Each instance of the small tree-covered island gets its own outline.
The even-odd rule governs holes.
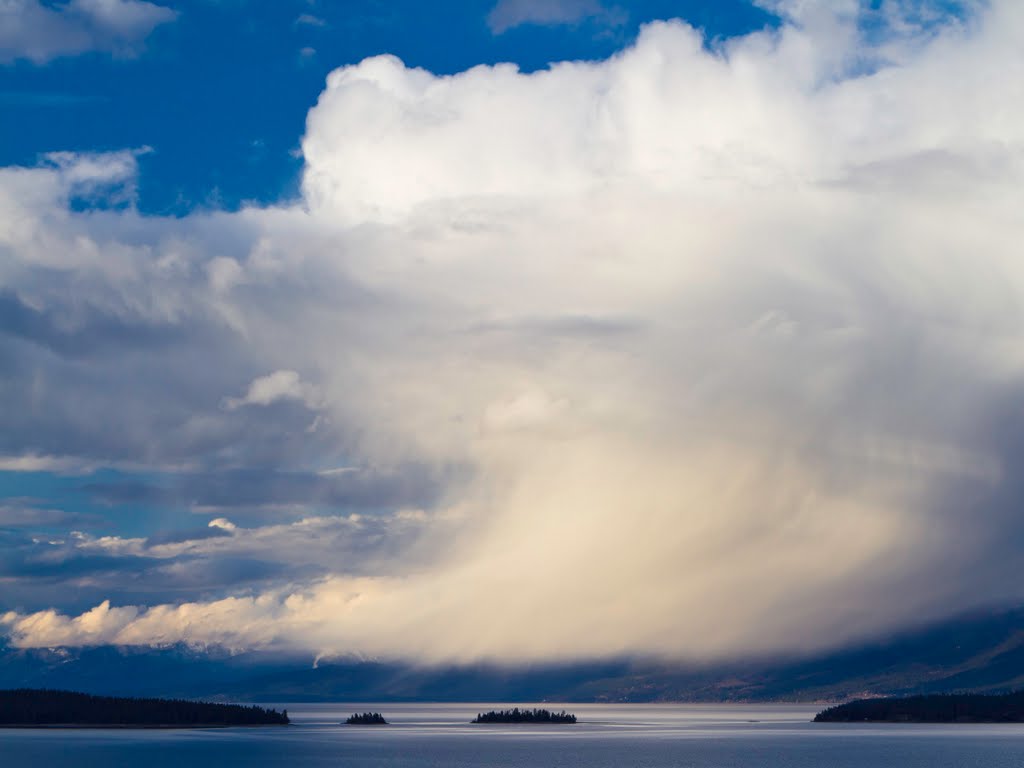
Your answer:
[[[289,723],[287,712],[253,706],[172,699],[106,697],[59,690],[15,689],[0,691],[0,727],[50,727],[179,728],[284,725]]]
[[[388,725],[387,721],[380,713],[376,712],[368,713],[354,714],[347,718],[345,725]]]
[[[471,723],[476,724],[505,723],[548,724],[573,724],[577,722],[576,715],[565,712],[555,713],[545,709],[521,709],[517,707],[510,710],[490,711],[486,713],[479,713]]]
[[[1024,691],[1002,695],[958,694],[923,695],[901,698],[862,699],[829,708],[815,715],[814,722],[882,722],[907,723],[1024,723]]]

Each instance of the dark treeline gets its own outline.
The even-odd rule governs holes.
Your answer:
[[[371,713],[354,714],[348,718],[345,722],[350,725],[388,725],[386,719],[379,713],[375,712]]]
[[[521,709],[517,707],[510,710],[491,711],[486,713],[479,713],[471,723],[545,723],[571,724],[577,722],[576,715],[564,712],[554,713],[545,709]]]
[[[0,691],[0,725],[42,726],[49,725],[86,725],[156,727],[283,725],[289,723],[287,711],[279,712],[261,707],[167,699],[106,697],[59,690],[18,689]]]
[[[963,694],[928,695],[897,698],[863,699],[828,708],[815,716],[814,722],[898,722],[931,723],[981,722],[1004,723],[1024,722],[1024,691],[1001,695]]]

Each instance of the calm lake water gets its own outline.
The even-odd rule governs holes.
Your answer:
[[[1024,726],[961,725],[957,726],[811,724],[816,707],[785,705],[565,705],[581,722],[568,726],[472,726],[467,723],[479,711],[505,706],[503,704],[286,704],[294,726],[277,728],[162,731],[77,731],[0,730],[0,765],[6,768],[142,766],[200,768],[207,766],[297,766],[433,768],[775,768],[883,768],[890,765],[911,768],[1018,768],[1024,765]],[[386,727],[345,727],[337,724],[350,714],[366,710],[382,712],[393,724]],[[562,709],[562,705],[543,704],[550,709]]]

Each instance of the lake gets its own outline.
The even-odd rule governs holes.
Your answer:
[[[481,704],[274,704],[288,709],[294,726],[276,728],[142,731],[90,730],[0,730],[0,763],[5,768],[143,766],[227,767],[298,766],[432,768],[774,768],[865,768],[1018,767],[1024,764],[1024,725],[988,725],[814,724],[809,721],[818,707],[805,705],[648,705],[540,704],[549,709],[566,709],[578,715],[579,724],[539,726],[467,724],[479,712],[519,703]],[[341,720],[356,711],[381,711],[393,724],[382,727],[339,726]]]

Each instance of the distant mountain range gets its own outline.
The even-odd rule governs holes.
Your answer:
[[[966,617],[902,635],[866,647],[801,659],[760,659],[700,666],[627,659],[588,663],[507,667],[485,664],[428,668],[400,664],[348,660],[314,663],[311,658],[254,652],[233,655],[222,649],[108,647],[73,649],[26,650],[0,646],[0,688],[49,687],[112,695],[202,697],[260,702],[285,701],[605,701],[628,702],[677,701],[836,701],[865,696],[921,694],[953,691],[1004,692],[1024,688],[1024,608]]]

